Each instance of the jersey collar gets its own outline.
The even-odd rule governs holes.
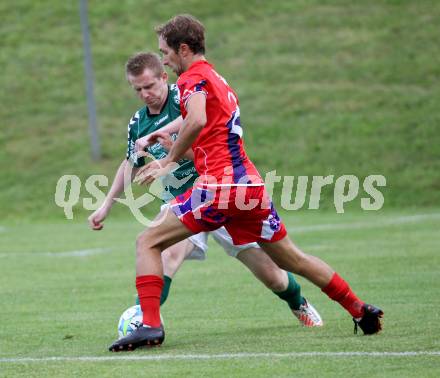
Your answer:
[[[189,70],[195,67],[201,65],[199,66],[207,64],[208,66],[213,67],[213,65],[206,60],[198,60],[194,62],[193,62],[188,69]]]

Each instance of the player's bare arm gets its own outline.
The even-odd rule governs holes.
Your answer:
[[[165,132],[158,132],[157,135],[157,140],[167,151],[171,151],[172,145],[176,142],[172,139],[171,135]],[[190,160],[194,160],[194,154],[191,148],[184,153],[183,158]]]
[[[111,187],[109,191],[106,196],[104,201],[100,208],[98,209],[88,217],[88,221],[90,226],[93,230],[100,230],[104,227],[103,222],[108,215],[115,201],[120,195],[124,191],[125,185],[124,179],[125,177],[125,172],[128,167],[128,161],[124,159],[121,163],[116,173]],[[133,168],[131,176],[131,181],[133,178],[137,171],[137,168]]]
[[[180,116],[169,123],[158,131],[149,134],[143,137],[136,140],[135,145],[135,151],[143,151],[148,146],[155,143],[158,139],[158,137],[164,133],[170,135],[179,132],[184,122],[182,116]]]
[[[186,105],[188,113],[185,119],[176,142],[172,146],[167,156],[163,159],[154,161],[139,169],[135,181],[140,184],[149,184],[156,178],[162,174],[168,173],[165,167],[170,166],[184,156],[185,152],[189,149],[205,125],[207,120],[206,113],[206,96],[202,93],[194,93],[189,99]],[[161,172],[158,171],[158,167],[162,167]]]
[[[175,162],[179,160],[187,150],[191,148],[192,145],[207,122],[206,109],[206,99],[205,94],[201,93],[194,93],[188,100],[186,106],[188,114],[185,119],[184,124],[181,129],[178,138],[167,155],[168,162]]]

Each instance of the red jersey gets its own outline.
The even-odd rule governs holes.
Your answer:
[[[203,59],[193,63],[188,70],[181,75],[177,82],[180,93],[180,106],[183,119],[187,114],[186,105],[189,98],[195,93],[203,93],[206,97],[206,107],[207,123],[191,146],[194,153],[194,163],[197,171],[201,177],[203,182],[212,183],[206,176],[214,177],[218,185],[263,185],[263,181],[254,165],[247,156],[243,147],[242,136],[243,132],[240,122],[240,113],[237,96],[233,90],[221,76],[214,70],[212,65]]]

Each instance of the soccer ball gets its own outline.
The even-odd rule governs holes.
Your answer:
[[[131,307],[124,311],[119,320],[118,325],[118,330],[119,338],[129,335],[137,329],[142,324],[143,318],[143,314],[140,305],[136,305]],[[162,315],[160,315],[161,325],[163,326],[164,322],[163,321]]]
[[[140,305],[136,305],[131,307],[124,311],[119,320],[118,327],[118,333],[120,338],[128,335],[135,331],[141,325],[143,318],[143,314]]]

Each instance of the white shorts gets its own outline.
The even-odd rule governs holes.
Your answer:
[[[192,243],[194,247],[190,254],[185,258],[187,259],[202,260],[206,259],[206,255],[208,248],[207,242],[208,240],[208,236],[211,235],[214,239],[224,250],[229,256],[233,257],[237,257],[238,253],[244,250],[251,248],[260,248],[256,242],[240,245],[234,245],[232,239],[230,235],[224,227],[222,227],[214,231],[208,232],[203,232],[194,235],[188,238]],[[170,205],[165,204],[161,206],[161,210]]]
[[[205,260],[208,248],[207,241],[210,234],[214,239],[224,250],[229,256],[233,257],[237,257],[238,253],[244,250],[251,248],[260,248],[256,242],[240,245],[234,245],[231,237],[225,228],[222,227],[214,231],[208,232],[202,232],[198,234],[192,236],[188,238],[194,245],[194,249],[191,252],[186,259]]]

